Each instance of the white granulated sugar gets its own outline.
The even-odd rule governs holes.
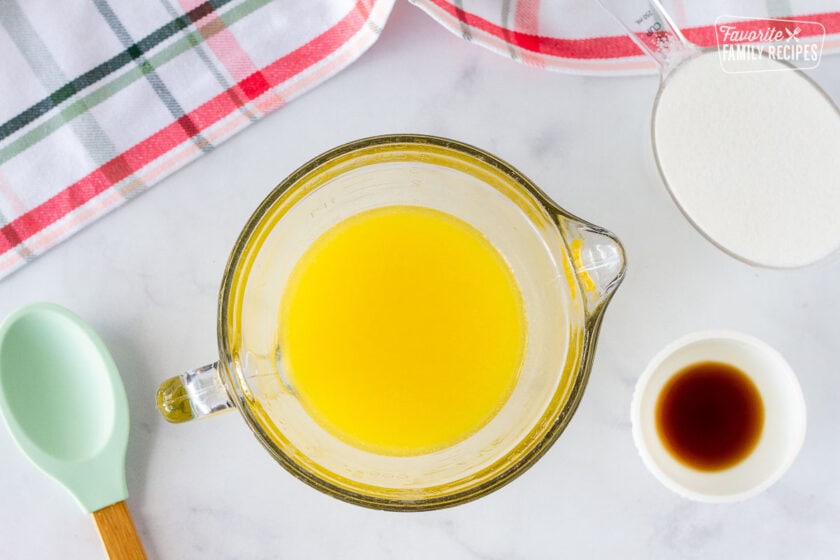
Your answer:
[[[666,80],[655,109],[653,133],[660,169],[676,201],[697,227],[722,248],[751,263],[774,267],[797,267],[823,258],[840,245],[840,115],[830,100],[806,78],[777,61],[767,59],[739,62],[739,70],[760,70],[753,72],[724,73],[715,52],[708,52],[682,63]]]

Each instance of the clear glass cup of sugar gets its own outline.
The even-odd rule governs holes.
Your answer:
[[[664,184],[679,209],[702,235],[727,254],[751,265],[770,268],[796,268],[820,261],[840,248],[840,183],[840,111],[828,95],[812,80],[792,64],[752,48],[746,50],[747,55],[723,63],[722,52],[716,48],[701,49],[688,42],[658,1],[595,0],[626,29],[631,39],[657,63],[662,78],[652,112],[651,129],[654,156]]]

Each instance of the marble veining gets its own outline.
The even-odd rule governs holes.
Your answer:
[[[651,161],[648,116],[658,84],[656,77],[586,78],[546,73],[497,56],[452,35],[409,4],[399,2],[378,43],[349,69],[260,122],[0,283],[0,317],[31,301],[46,300],[69,306],[95,326],[110,348],[121,370],[131,404],[132,432],[128,453],[129,506],[151,559],[267,559],[533,560],[561,558],[786,558],[831,559],[840,557],[840,416],[836,415],[840,356],[840,257],[803,271],[777,272],[751,269],[718,252],[688,225],[665,193]],[[181,427],[166,424],[154,410],[154,389],[164,378],[215,360],[216,295],[225,261],[242,225],[266,193],[300,164],[335,145],[364,136],[393,132],[415,132],[450,136],[494,152],[525,173],[569,211],[615,232],[625,244],[629,265],[627,278],[607,312],[591,379],[579,411],[558,443],[527,474],[483,500],[452,509],[420,514],[397,514],[366,510],[327,498],[288,475],[262,450],[236,412]],[[632,444],[628,410],[635,380],[654,353],[679,335],[704,328],[738,328],[774,344],[797,370],[809,409],[809,428],[803,452],[786,477],[764,494],[742,504],[715,506],[685,502],[665,489],[645,470]],[[25,461],[4,429],[0,431],[0,557],[9,559],[104,558],[93,524],[63,490]],[[812,75],[835,100],[840,100],[840,57],[827,57]]]

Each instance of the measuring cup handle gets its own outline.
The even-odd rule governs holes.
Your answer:
[[[219,361],[165,380],[157,389],[156,400],[157,408],[163,417],[168,421],[174,423],[180,423],[230,410],[234,405],[229,396],[220,375]]]
[[[657,62],[661,73],[665,74],[680,62],[698,51],[697,47],[688,41],[674,22],[659,0],[594,0],[622,26],[636,45]]]

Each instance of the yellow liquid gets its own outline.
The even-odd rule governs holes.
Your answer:
[[[416,206],[390,206],[360,213],[331,228],[310,246],[296,265],[283,295],[280,312],[280,350],[291,383],[308,412],[327,430],[353,446],[388,455],[414,455],[434,451],[461,441],[485,425],[502,407],[515,385],[525,350],[526,324],[521,295],[513,275],[500,253],[472,226],[444,212]]]

